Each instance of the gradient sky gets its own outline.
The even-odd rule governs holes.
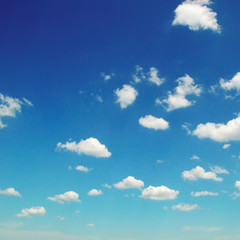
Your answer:
[[[72,0],[10,1],[2,0],[0,11],[0,147],[0,238],[6,240],[191,240],[240,240],[239,220],[240,182],[240,110],[239,21],[240,1],[206,0],[167,1],[159,0],[129,0],[123,1],[101,0]]]

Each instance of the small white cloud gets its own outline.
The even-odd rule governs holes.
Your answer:
[[[105,145],[100,143],[96,138],[94,138],[92,137],[85,140],[82,140],[78,143],[74,142],[76,141],[71,142],[71,141],[65,143],[67,144],[59,143],[57,144],[57,148],[59,149],[63,149],[67,151],[70,151],[75,152],[78,154],[85,154],[91,156],[97,157],[101,157],[106,158],[111,156],[111,154],[108,150]]]
[[[235,183],[235,187],[240,191],[240,181],[236,181]]]
[[[122,89],[118,89],[114,91],[114,92],[117,97],[117,101],[115,102],[119,103],[121,108],[124,109],[128,107],[128,106],[133,104],[137,97],[138,93],[132,86],[125,84],[124,84]]]
[[[220,195],[217,193],[205,191],[200,191],[202,192],[194,192],[196,193],[192,192],[191,191],[191,195],[195,197],[206,196],[216,196]]]
[[[144,127],[151,129],[158,130],[165,130],[169,128],[169,123],[165,120],[162,118],[157,118],[151,115],[146,115],[145,117],[141,117],[139,120],[139,124],[143,126]]]
[[[89,191],[88,194],[90,196],[98,196],[103,194],[103,192],[101,190],[93,189]]]
[[[200,96],[202,90],[198,85],[194,83],[194,79],[190,77],[190,76],[186,74],[185,76],[178,79],[177,80],[178,86],[175,88],[174,93],[170,92],[169,91],[168,96],[167,98],[162,100],[158,99],[156,99],[156,104],[161,104],[167,111],[171,111],[180,108],[185,108],[195,104],[195,101],[189,101],[185,96],[192,95]]]
[[[139,83],[145,80],[146,78],[146,77],[143,71],[143,68],[138,65],[136,65],[135,68],[135,72],[132,76],[132,78],[134,81],[134,83]]]
[[[100,95],[96,95],[96,98],[98,102],[102,103],[103,101],[102,97]]]
[[[72,191],[68,191],[68,192],[63,193],[65,194],[56,195],[53,197],[49,197],[47,198],[51,201],[57,202],[61,204],[64,204],[66,202],[80,202],[79,197],[79,196],[76,192]]]
[[[194,160],[199,160],[201,158],[196,155],[194,155],[189,159]]]
[[[227,122],[227,124],[221,123],[213,123],[209,122],[205,124],[199,124],[192,134],[196,136],[200,139],[204,138],[208,138],[218,142],[238,141],[240,140],[240,115],[238,115],[238,117]]]
[[[27,209],[28,208],[21,210],[22,211],[15,216],[19,217],[30,217],[31,215],[35,215],[44,216],[46,213],[46,211],[44,207],[40,206],[41,207],[34,207]]]
[[[114,73],[109,74],[101,73],[100,76],[106,81],[107,81],[113,78],[115,75]]]
[[[216,173],[217,174],[229,174],[229,173],[226,169],[222,169],[224,168],[217,166],[212,167],[210,168],[212,172]]]
[[[183,179],[187,179],[193,181],[195,181],[199,179],[204,179],[217,181],[221,182],[223,179],[219,177],[217,177],[216,173],[212,172],[206,172],[202,167],[198,166],[197,167],[189,171],[184,171],[182,174]]]
[[[182,123],[182,127],[181,125],[182,129],[185,129],[186,130],[188,135],[191,135],[192,133],[190,129],[190,125],[192,124],[189,123],[184,123],[183,125]]]
[[[159,164],[165,162],[162,160],[158,160],[155,162]]]
[[[78,167],[77,165],[75,169],[79,171],[85,172],[89,172],[91,169],[88,168],[80,165]]]
[[[184,203],[182,204],[180,204],[172,206],[173,211],[174,210],[185,211],[192,211],[200,208],[199,207],[197,204],[192,205]]]
[[[133,188],[142,189],[140,188],[144,187],[144,182],[140,180],[138,180],[131,176],[128,176],[128,177],[122,180],[122,181],[115,184],[113,186],[118,189],[129,189]]]
[[[0,188],[0,195],[14,196],[21,197],[21,194],[13,188],[8,188],[4,190],[1,190]]]
[[[212,9],[207,6],[211,4],[211,0],[186,0],[176,8],[174,12],[175,12],[175,18],[172,24],[173,25],[177,25],[188,26],[190,30],[196,31],[201,30],[205,30],[209,29],[216,32],[220,33],[221,29],[217,22],[217,15]]]
[[[60,215],[56,217],[56,219],[62,221],[66,220],[66,218],[62,216],[61,217]]]
[[[95,224],[91,223],[87,224],[88,227],[95,227]]]
[[[73,213],[78,214],[81,212],[78,210],[77,210]]]
[[[239,72],[230,80],[220,79],[220,84],[221,88],[227,91],[236,90],[238,92],[240,92],[240,72]]]
[[[152,186],[149,186],[149,187],[143,190],[141,196],[139,196],[146,199],[157,200],[172,200],[176,198],[179,193],[179,191],[177,191],[170,189],[165,186],[160,186],[156,187]]]
[[[223,149],[226,149],[230,147],[232,145],[230,144],[224,144],[223,147]]]
[[[111,186],[112,185],[110,185],[106,183],[106,184],[101,185],[106,188],[109,188],[110,190]]]
[[[166,80],[163,78],[159,78],[158,74],[158,70],[154,67],[151,67],[150,70],[148,80],[150,82],[157,85],[158,86],[162,85],[162,83]]]

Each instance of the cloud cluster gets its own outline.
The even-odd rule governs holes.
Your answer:
[[[172,206],[173,211],[174,210],[185,211],[190,211],[194,210],[199,209],[199,206],[196,204],[192,205],[184,203],[182,204],[180,204]]]
[[[44,216],[46,213],[46,211],[44,207],[40,206],[38,207],[34,207],[27,209],[28,208],[21,210],[22,211],[15,216],[19,217],[30,217],[31,215],[35,215]]]
[[[68,191],[68,192],[63,193],[65,194],[56,195],[53,197],[48,197],[48,200],[60,203],[60,204],[64,204],[66,202],[80,202],[79,197],[79,196],[76,192],[72,191]]]
[[[216,32],[220,33],[221,29],[217,21],[217,15],[212,9],[208,7],[211,3],[211,1],[209,0],[186,0],[176,8],[174,12],[175,12],[175,17],[173,23],[172,21],[172,25],[177,25],[188,26],[190,30],[196,31],[209,29]]]
[[[216,196],[220,195],[217,193],[205,191],[200,191],[202,192],[194,192],[196,193],[192,192],[191,191],[191,195],[195,197],[206,196]]]
[[[156,130],[165,130],[169,128],[169,123],[165,120],[162,118],[157,118],[151,115],[146,115],[145,117],[141,117],[139,120],[139,124],[143,126],[144,127]]]
[[[8,188],[4,190],[1,190],[0,188],[0,195],[14,196],[21,197],[21,194],[13,188]]]
[[[93,189],[89,191],[88,194],[90,196],[98,196],[103,194],[103,192],[101,190]]]
[[[130,189],[134,188],[141,189],[143,186],[144,188],[144,182],[140,180],[135,179],[133,176],[128,176],[128,177],[122,180],[122,181],[115,184],[113,186],[118,189]]]
[[[194,79],[190,77],[190,76],[186,74],[186,75],[177,79],[178,86],[175,88],[174,93],[170,92],[169,91],[168,96],[166,99],[160,100],[160,98],[156,98],[156,104],[161,104],[167,111],[171,111],[180,108],[185,108],[195,104],[195,101],[189,101],[186,97],[186,96],[191,95],[200,96],[202,90],[198,85],[194,83]]]
[[[82,140],[78,143],[74,142],[76,141],[71,142],[69,141],[65,143],[67,144],[59,143],[57,144],[57,148],[60,149],[62,149],[68,151],[75,152],[78,154],[83,154],[91,156],[98,157],[106,158],[111,156],[111,154],[108,150],[105,145],[100,143],[96,138],[95,138],[92,137],[85,140]]]

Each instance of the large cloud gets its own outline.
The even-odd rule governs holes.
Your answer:
[[[31,215],[35,215],[44,216],[46,213],[46,211],[44,207],[40,206],[38,207],[34,207],[27,209],[28,208],[21,210],[21,212],[15,216],[19,217],[30,217]]]
[[[185,211],[190,211],[194,210],[199,209],[199,206],[197,204],[189,205],[191,204],[182,203],[184,204],[180,204],[172,206],[173,211],[174,210]]]
[[[199,124],[195,130],[193,131],[193,135],[194,135],[201,139],[204,138],[208,138],[218,142],[236,141],[240,140],[240,115],[238,115],[238,117],[227,122],[226,124],[222,123],[213,123],[209,122],[205,124]]]
[[[165,186],[160,186],[156,187],[152,186],[149,186],[149,187],[143,190],[141,196],[142,198],[154,200],[172,200],[176,198],[179,193],[179,191],[172,190]]]
[[[139,124],[143,126],[144,127],[156,130],[165,130],[169,128],[169,123],[165,120],[162,118],[157,118],[151,115],[146,115],[145,117],[141,117],[139,120]]]
[[[209,29],[214,31],[216,32],[220,32],[220,27],[217,22],[216,13],[212,11],[213,10],[207,6],[211,4],[211,0],[186,0],[176,8],[174,12],[175,12],[175,18],[172,24],[173,25],[179,25],[188,26],[190,30],[197,31],[202,29],[203,30]]]
[[[0,188],[0,195],[4,195],[13,196],[21,197],[21,194],[13,188],[8,188],[4,190],[1,190]]]
[[[75,152],[79,154],[85,154],[91,156],[97,157],[101,157],[106,158],[111,156],[111,154],[108,150],[105,145],[100,143],[100,142],[95,138],[92,137],[85,140],[82,140],[78,143],[74,142],[76,141],[70,142],[71,141],[65,143],[67,144],[59,143],[57,144],[57,148],[60,149],[65,149],[63,150]]]
[[[135,188],[140,189],[144,186],[144,182],[140,180],[135,179],[133,176],[128,176],[128,177],[122,180],[122,181],[115,184],[113,186],[118,189],[126,189]]]
[[[219,182],[223,180],[222,178],[218,177],[217,177],[216,173],[210,171],[208,172],[205,171],[202,167],[198,166],[197,167],[189,171],[185,171],[182,173],[182,177],[185,179],[192,180],[190,181],[195,181],[199,179],[205,179],[210,180],[219,181]]]
[[[79,197],[79,196],[76,192],[72,191],[68,191],[68,192],[63,193],[65,194],[56,195],[53,197],[49,197],[47,198],[51,201],[57,202],[61,204],[64,204],[64,202],[80,202]]]
[[[179,77],[181,78],[177,79],[178,86],[175,88],[174,93],[170,92],[169,91],[168,96],[166,99],[160,100],[161,99],[156,99],[156,103],[159,104],[163,105],[166,109],[167,111],[171,111],[180,108],[185,108],[190,106],[194,104],[196,102],[194,101],[189,101],[185,96],[192,95],[200,96],[202,90],[198,85],[194,83],[194,79],[190,77],[187,73],[184,77]]]
[[[239,93],[240,89],[240,72],[239,72],[230,80],[220,79],[220,85],[223,89],[227,91],[234,90],[238,91]]]
[[[121,105],[119,106],[123,109],[126,108],[130,105],[133,104],[138,94],[138,93],[132,86],[125,84],[124,84],[122,89],[116,89],[115,92],[114,92],[117,97],[117,101],[115,101]]]

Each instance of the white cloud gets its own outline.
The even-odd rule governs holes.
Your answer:
[[[170,189],[165,186],[160,186],[156,187],[152,186],[149,186],[149,187],[143,190],[141,196],[142,198],[154,200],[172,200],[176,198],[179,193],[179,191],[177,191]]]
[[[218,181],[222,181],[223,179],[219,177],[217,177],[216,173],[212,172],[206,172],[202,167],[198,166],[197,167],[189,171],[185,171],[182,173],[182,177],[185,179],[192,180],[190,181],[195,181],[199,179],[204,179]]]
[[[100,76],[103,77],[104,80],[107,81],[113,78],[115,75],[114,73],[109,74],[101,73]]]
[[[222,169],[224,168],[217,166],[212,167],[210,168],[212,172],[216,173],[217,174],[229,174],[229,173],[226,169]]]
[[[102,97],[100,95],[96,95],[96,98],[98,102],[102,103],[103,101]]]
[[[111,186],[112,185],[110,185],[106,183],[106,184],[101,185],[106,188],[109,188],[110,190]]]
[[[240,191],[240,181],[236,181],[235,183],[235,187]]]
[[[140,180],[138,180],[131,176],[128,176],[128,177],[122,180],[122,181],[115,184],[113,186],[118,189],[127,189],[134,188],[141,189],[141,187],[144,187],[144,182]]]
[[[238,117],[227,122],[227,124],[221,123],[213,123],[209,122],[205,124],[199,124],[192,134],[196,136],[201,139],[204,138],[208,138],[218,142],[236,141],[240,140],[240,115],[238,115]]]
[[[101,190],[93,189],[89,191],[88,194],[90,196],[98,196],[103,194],[103,192]]]
[[[157,160],[156,163],[159,163],[157,164],[162,163],[165,161],[161,160]]]
[[[143,68],[138,65],[136,65],[135,68],[135,72],[132,76],[132,78],[134,81],[134,83],[139,83],[145,80],[146,78],[146,77],[143,71]]]
[[[139,120],[139,124],[143,126],[144,127],[156,130],[165,130],[169,128],[169,123],[165,120],[162,118],[157,118],[151,115],[146,115],[145,117],[141,117]]]
[[[88,227],[95,227],[95,224],[91,223],[87,224]]]
[[[22,105],[24,105],[33,106],[33,105],[30,101],[25,98],[23,98],[23,101],[19,100],[20,99],[10,97],[8,96],[4,96],[4,95],[0,93],[0,129],[8,126],[2,122],[2,118],[7,117],[11,117],[15,118],[17,113],[20,113],[21,111]]]
[[[21,197],[21,194],[13,188],[8,188],[4,190],[1,190],[0,188],[0,195],[4,195],[13,196]]]
[[[189,159],[194,160],[199,160],[200,158],[196,155],[194,155]]]
[[[35,215],[44,216],[46,213],[46,211],[44,207],[40,206],[41,207],[34,207],[27,209],[28,208],[21,210],[22,211],[15,216],[19,217],[30,217],[31,215]]]
[[[191,191],[191,195],[195,197],[206,196],[216,196],[220,195],[217,193],[205,191],[200,191],[202,192],[194,192],[196,193],[192,192]]]
[[[226,149],[230,147],[232,145],[230,144],[224,144],[223,147],[223,149]]]
[[[91,169],[88,168],[80,165],[78,167],[77,165],[75,169],[79,171],[85,172],[89,172]]]
[[[189,101],[185,96],[192,95],[200,96],[202,90],[198,85],[194,83],[194,79],[190,77],[187,73],[184,77],[180,77],[177,81],[178,85],[175,89],[173,93],[169,91],[168,96],[168,98],[162,100],[158,99],[156,99],[156,104],[161,104],[167,111],[171,111],[180,108],[185,108],[195,104],[195,101]]]
[[[196,204],[192,205],[184,203],[182,204],[180,204],[172,206],[173,211],[174,210],[185,211],[190,211],[194,210],[199,209],[199,206]]]
[[[57,202],[61,204],[64,204],[64,202],[80,202],[79,197],[78,199],[79,195],[75,192],[73,191],[70,191],[66,192],[64,194],[56,195],[53,197],[49,197],[47,198],[51,201]]]
[[[230,80],[220,79],[220,85],[224,90],[228,91],[235,90],[239,92],[240,90],[240,72],[239,72]]]
[[[115,102],[119,103],[121,108],[123,109],[128,107],[128,106],[133,104],[137,97],[138,93],[132,86],[125,84],[124,84],[122,89],[118,89],[114,91],[114,92],[117,97],[117,101]]]
[[[220,33],[221,29],[217,22],[217,15],[212,9],[207,6],[213,3],[209,0],[186,0],[176,8],[174,12],[175,12],[175,18],[173,22],[172,21],[172,25],[179,25],[188,26],[190,30],[196,31],[201,30],[205,30],[209,29],[214,31]]]
[[[151,67],[150,70],[149,74],[148,81],[157,85],[158,86],[159,86],[166,80],[163,78],[159,78],[158,76],[158,72],[159,72],[155,67]]]
[[[78,143],[74,142],[76,141],[71,142],[71,141],[65,143],[67,144],[58,143],[57,146],[58,149],[65,149],[63,150],[75,152],[78,154],[85,154],[91,156],[98,157],[102,157],[106,158],[111,156],[111,154],[108,150],[105,145],[100,143],[100,142],[95,138],[92,137],[85,140],[82,140]]]

